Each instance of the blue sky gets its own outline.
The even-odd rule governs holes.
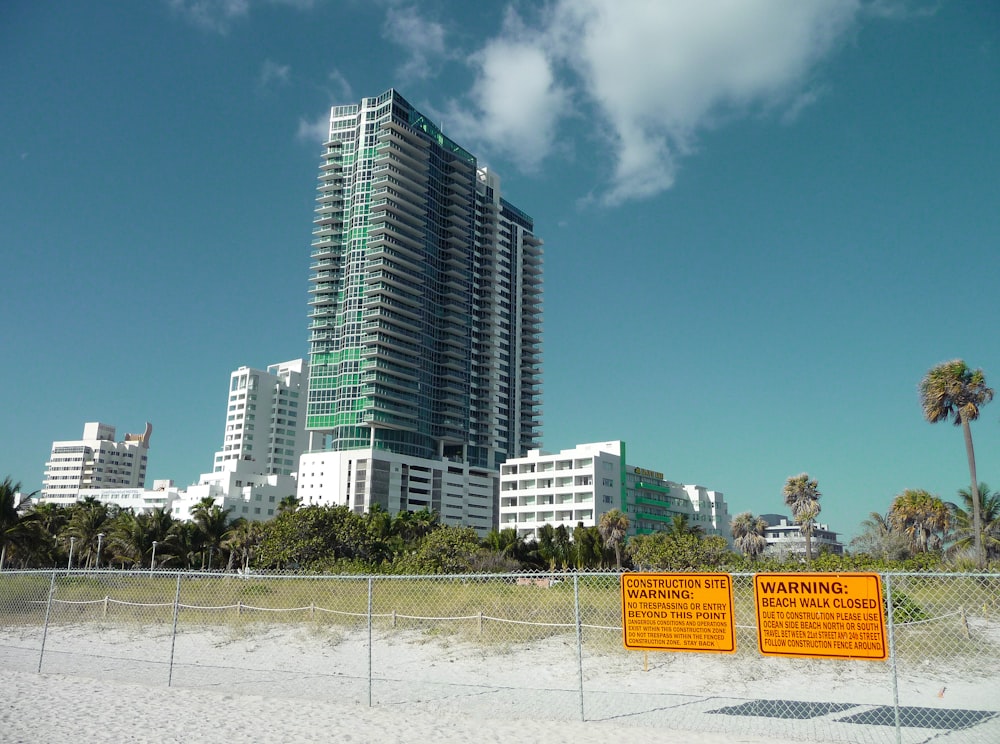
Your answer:
[[[583,442],[625,439],[631,462],[725,492],[732,511],[782,512],[781,487],[788,476],[805,471],[820,481],[824,521],[848,536],[904,488],[925,488],[949,499],[969,481],[960,429],[923,422],[915,389],[924,372],[937,362],[961,356],[1000,388],[1000,125],[1000,6],[984,2],[725,0],[698,2],[572,0],[502,3],[281,0],[163,0],[74,3],[11,0],[0,7],[0,236],[5,290],[0,294],[0,411],[0,472],[39,489],[52,440],[79,438],[85,421],[111,422],[123,434],[153,422],[150,477],[194,483],[222,442],[229,371],[307,355],[307,276],[320,137],[330,107],[395,88],[502,176],[506,197],[532,215],[546,245],[544,448],[555,451]],[[993,403],[973,427],[980,479],[1000,488],[1000,403]]]

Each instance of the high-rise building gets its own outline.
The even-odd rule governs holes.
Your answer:
[[[493,478],[502,462],[538,446],[541,424],[542,241],[534,236],[533,219],[502,197],[499,178],[453,141],[394,90],[331,110],[329,137],[321,163],[312,254],[310,297],[310,360],[306,426],[310,435],[309,453],[303,457],[299,473],[315,471],[316,458],[335,452],[354,452],[349,461],[366,466],[359,450],[394,454],[393,468],[420,461],[431,483],[440,478],[440,462],[462,463],[467,478]],[[356,503],[356,472],[345,459],[339,483],[313,481],[304,497],[367,505],[388,499],[391,510],[409,507],[405,491],[387,492],[367,477],[364,498]]]
[[[82,439],[53,442],[43,481],[43,486],[38,501],[69,504],[94,493],[96,489],[141,488],[145,485],[149,444],[152,428],[148,422],[142,434],[127,434],[123,441],[115,442],[116,427],[98,422],[85,423]]]
[[[231,372],[223,447],[215,454],[213,472],[241,470],[263,474],[289,475],[296,470],[298,458],[305,446],[306,438],[304,431],[305,390],[308,365],[302,358],[268,366],[266,372],[244,366]]]

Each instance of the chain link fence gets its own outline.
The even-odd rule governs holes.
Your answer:
[[[475,715],[524,719],[527,732],[532,718],[615,721],[621,725],[744,733],[829,742],[996,742],[1000,736],[1000,576],[972,574],[882,574],[889,654],[887,661],[772,657],[759,654],[752,574],[732,574],[737,649],[735,654],[627,651],[623,646],[620,577],[613,573],[428,576],[317,576],[56,570],[0,572],[0,663],[15,671],[55,673],[301,699],[323,699],[367,705],[430,706]]]

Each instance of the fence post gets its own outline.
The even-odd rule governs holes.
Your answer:
[[[40,649],[38,667],[38,673],[41,673],[45,646],[46,641],[51,609],[55,590],[55,584],[56,572],[54,569],[51,577],[43,629],[43,635]]]
[[[107,594],[103,601],[102,618],[106,619],[108,611],[109,600],[109,596]]]
[[[315,603],[311,601],[310,604],[310,619],[314,619],[315,617]]]
[[[181,581],[181,574],[177,573],[175,596],[173,606],[173,620],[169,666],[168,681],[168,688],[172,683],[172,675],[174,664],[175,645],[177,632],[179,609],[179,600]]]
[[[238,599],[237,606],[237,617],[241,616],[242,612],[242,601]]]
[[[898,677],[896,661],[895,642],[894,614],[893,605],[891,574],[886,573],[885,578],[886,606],[889,643],[889,650],[891,666],[894,718],[897,744],[901,744],[901,727],[899,703]]]
[[[478,615],[478,634],[481,636],[483,633],[483,612],[479,610]]]
[[[367,621],[368,627],[368,706],[372,707],[372,616],[373,582],[373,577],[369,576],[368,581]]]
[[[584,684],[582,654],[582,638],[581,615],[579,596],[579,574],[574,573],[574,598],[575,618],[578,659],[579,702],[580,706],[580,720],[585,722],[584,693]]]

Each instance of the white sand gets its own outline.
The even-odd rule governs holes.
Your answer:
[[[49,627],[41,674],[36,673],[42,636],[38,627],[0,628],[0,740],[4,742],[99,741],[116,742],[526,742],[604,743],[625,737],[636,742],[761,742],[896,742],[893,726],[844,723],[845,716],[893,703],[890,670],[886,663],[764,658],[745,652],[735,656],[696,654],[627,652],[610,644],[587,647],[581,662],[573,634],[531,642],[485,647],[464,636],[437,635],[413,629],[376,632],[369,654],[367,630],[300,624],[249,623],[238,627],[182,626],[174,639],[167,624],[144,626],[93,623]],[[997,710],[1000,684],[990,667],[982,678],[937,664],[900,668],[899,702],[933,712],[952,708]],[[902,742],[1000,742],[1000,720],[990,720],[960,732],[914,727],[904,729]],[[829,714],[802,717],[721,714],[722,710],[774,700],[841,704]],[[580,721],[580,674],[584,680],[586,721]]]
[[[8,695],[0,707],[0,737],[6,744],[69,741],[99,742],[267,742],[427,742],[460,743],[543,742],[555,744],[605,744],[622,736],[622,728],[609,722],[563,722],[470,717],[417,707],[379,707],[311,701],[307,702],[223,692],[106,682],[55,674],[0,672],[0,685]],[[785,740],[718,733],[701,733],[646,728],[628,730],[637,742],[690,742],[694,744],[720,744],[730,742],[781,744]]]

